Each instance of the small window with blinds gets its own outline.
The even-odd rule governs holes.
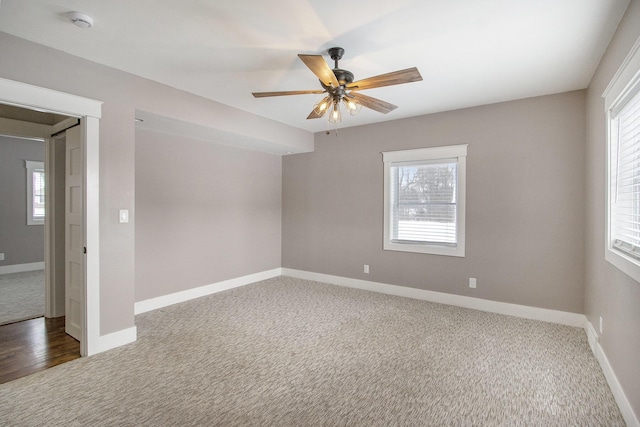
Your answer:
[[[29,161],[25,160],[25,167],[27,171],[27,225],[43,225],[45,218],[45,177],[44,162],[38,161]]]
[[[632,91],[625,98],[610,114],[610,174],[611,194],[610,207],[610,243],[612,248],[623,253],[636,261],[640,261],[640,84]]]
[[[384,221],[384,250],[392,250],[464,257],[464,234],[466,145],[450,146],[388,152],[383,153],[384,171],[384,198],[385,202]]]

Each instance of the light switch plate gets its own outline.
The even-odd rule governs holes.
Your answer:
[[[128,210],[119,210],[119,222],[122,223],[128,223],[129,221],[129,214]]]

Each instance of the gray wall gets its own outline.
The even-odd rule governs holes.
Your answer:
[[[587,163],[586,236],[586,297],[585,312],[590,322],[597,330],[599,322],[599,316],[603,316],[603,332],[600,337],[600,343],[637,416],[640,417],[640,370],[639,366],[640,344],[640,284],[624,274],[604,260],[605,246],[605,220],[606,144],[604,103],[601,97],[606,87],[640,35],[640,1],[633,0],[630,5],[596,72],[588,89],[587,104],[587,135],[586,158]]]
[[[338,136],[316,133],[315,152],[284,157],[283,162],[283,267],[506,302],[579,313],[583,311],[584,253],[584,178],[585,92],[576,92],[535,98],[340,130]],[[468,143],[467,171],[466,258],[460,258],[389,251],[383,251],[383,166],[380,152],[385,151]],[[467,287],[470,276],[478,279],[477,290]],[[363,274],[363,264],[370,264],[370,274]]]
[[[181,91],[6,34],[0,32],[0,77],[103,101],[102,116],[100,123],[100,319],[101,335],[134,327],[135,277],[135,231],[136,223],[135,200],[135,111],[140,110],[223,131],[226,136],[236,134],[240,139],[255,138],[286,146],[296,145],[311,146],[312,134]],[[118,209],[129,209],[131,222],[123,225],[118,222]],[[280,239],[263,248],[267,251],[280,252]],[[258,268],[251,268],[246,275]]]
[[[281,267],[281,157],[147,130],[136,130],[136,213],[135,260],[136,302],[224,280]]]
[[[43,142],[0,136],[0,252],[5,253],[5,260],[0,262],[0,266],[40,262],[44,262],[44,225],[27,225],[27,180],[24,160],[44,161],[45,153],[45,147]]]

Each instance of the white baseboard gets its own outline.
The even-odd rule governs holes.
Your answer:
[[[10,265],[0,266],[0,274],[7,274],[32,271],[40,270],[44,270],[45,266],[44,261],[42,262],[29,263]]]
[[[633,409],[610,364],[606,355],[599,342],[599,338],[594,327],[588,320],[585,327],[589,341],[590,346],[601,368],[623,417],[628,427],[640,427],[640,422]]]
[[[136,302],[134,306],[134,314],[136,315],[190,300],[215,293],[242,286],[282,275],[282,268],[275,269],[261,272],[219,282],[171,294]]]
[[[484,311],[543,321],[584,328],[587,318],[582,314],[540,308],[488,300],[439,292],[425,290],[362,280],[284,268],[282,268],[282,275],[311,280],[337,285],[422,300]]]
[[[121,346],[131,343],[136,341],[137,337],[137,329],[135,326],[130,328],[108,334],[100,336],[99,347],[99,352],[103,352]]]
[[[599,338],[597,333],[591,322],[585,319],[585,331],[587,335],[589,345],[591,349],[595,356],[597,354],[597,350]]]

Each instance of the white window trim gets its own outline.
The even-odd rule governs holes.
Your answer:
[[[429,254],[461,257],[465,257],[465,236],[466,186],[466,166],[467,144],[458,145],[385,152],[383,152],[384,174],[384,234],[383,249],[388,250]],[[457,246],[449,246],[433,244],[401,243],[393,242],[390,237],[391,233],[390,226],[391,215],[390,208],[390,193],[389,189],[391,177],[390,170],[393,163],[416,161],[426,161],[448,159],[457,158],[458,165],[457,190]]]
[[[606,195],[605,252],[605,259],[610,263],[637,281],[640,281],[640,262],[633,258],[614,248],[612,244],[611,215],[612,198],[614,194],[611,181],[612,165],[613,159],[611,155],[612,143],[612,130],[610,126],[612,112],[616,111],[634,89],[640,85],[640,37],[634,45],[602,95],[605,101],[605,108],[607,143]]]
[[[33,161],[25,160],[26,175],[27,185],[27,225],[44,225],[44,217],[35,217],[33,209],[33,173],[36,169],[40,169],[44,170],[44,162],[40,161]]]

